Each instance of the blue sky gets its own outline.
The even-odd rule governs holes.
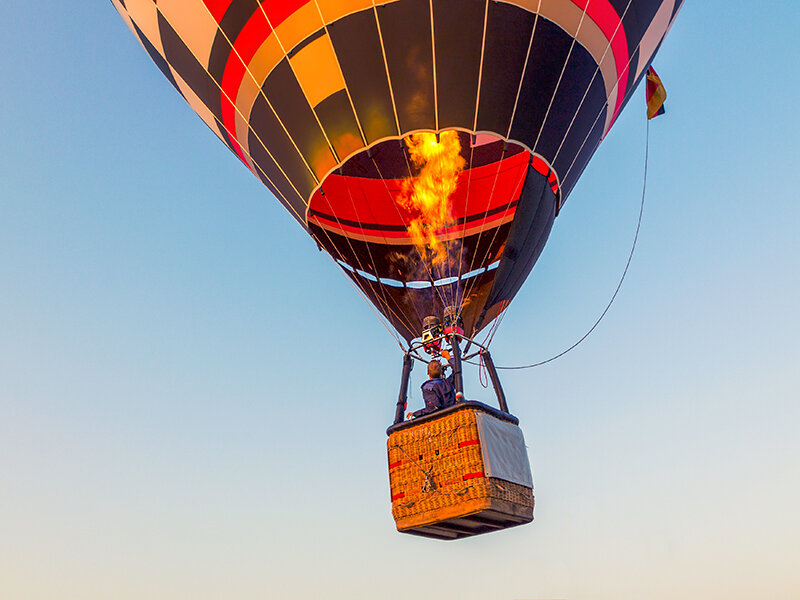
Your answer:
[[[509,403],[525,430],[536,483],[536,521],[526,527],[446,545],[395,533],[389,506],[384,429],[392,417],[400,360],[398,347],[343,277],[261,185],[209,132],[152,65],[109,3],[5,3],[0,9],[0,113],[0,597],[11,599],[335,598],[592,599],[790,599],[800,594],[800,450],[798,392],[800,170],[796,151],[800,7],[792,0],[775,0],[756,12],[749,1],[688,1],[655,63],[669,93],[667,116],[652,122],[648,195],[639,246],[621,293],[605,320],[585,343],[558,362],[530,371],[503,374]],[[560,352],[592,325],[616,286],[634,234],[641,186],[645,127],[641,89],[593,160],[556,222],[548,247],[496,335],[492,351],[499,364],[534,362]],[[467,395],[490,398],[472,377]],[[417,368],[411,403],[421,404]]]

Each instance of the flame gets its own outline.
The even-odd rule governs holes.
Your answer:
[[[412,135],[405,140],[413,166],[420,171],[417,176],[407,179],[404,183],[402,193],[398,201],[406,210],[416,215],[408,226],[408,232],[423,259],[430,260],[433,266],[440,266],[447,260],[448,254],[444,244],[439,237],[443,230],[454,223],[450,198],[457,188],[458,175],[467,163],[460,154],[461,146],[458,134],[454,131],[447,131],[439,134],[438,139],[436,134],[424,132]]]

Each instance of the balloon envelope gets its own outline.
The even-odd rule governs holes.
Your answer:
[[[392,325],[407,341],[419,336],[423,319],[453,305],[460,309],[467,335],[473,336],[508,306],[540,255],[558,211],[645,72],[684,1],[678,0],[368,0],[125,0],[111,0],[157,66],[197,114],[334,259]],[[431,232],[446,248],[444,259],[433,261],[421,251],[410,225],[420,216],[403,200],[421,168],[409,155],[409,135],[422,132],[456,132],[460,165],[448,196],[448,218]]]

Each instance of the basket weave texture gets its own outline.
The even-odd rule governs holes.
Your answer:
[[[505,501],[526,512],[533,509],[533,494],[531,489],[521,485],[485,476],[483,459],[476,417],[477,409],[463,409],[391,434],[388,440],[388,457],[393,516],[399,530],[435,523],[446,519],[457,518],[493,508],[492,499]]]

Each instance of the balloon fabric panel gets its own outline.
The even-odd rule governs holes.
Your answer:
[[[412,131],[422,129],[436,129],[430,5],[429,0],[404,0],[379,6],[377,11],[385,56],[392,87],[396,113],[402,131]]]
[[[394,113],[393,102],[382,52],[376,17],[373,11],[364,11],[352,15],[329,25],[328,29],[347,87],[368,144],[390,137],[399,135]]]
[[[479,76],[481,69],[481,56],[485,7],[485,2],[478,0],[434,0],[433,5],[434,29],[436,42],[435,51],[435,65],[438,108],[438,128],[461,126],[474,121]]]
[[[468,335],[474,335],[507,307],[540,255],[556,215],[607,132],[645,72],[683,3],[677,0],[391,0],[378,5],[368,0],[122,0],[112,0],[159,69],[206,123],[334,259],[391,324],[407,341],[419,335],[422,318],[452,304],[460,309]],[[455,128],[461,164],[452,174],[455,188],[439,201],[447,203],[448,220],[435,232],[448,252],[444,264],[427,264],[409,225],[419,217],[402,206],[424,167],[409,156],[410,135],[423,130],[441,132]]]

